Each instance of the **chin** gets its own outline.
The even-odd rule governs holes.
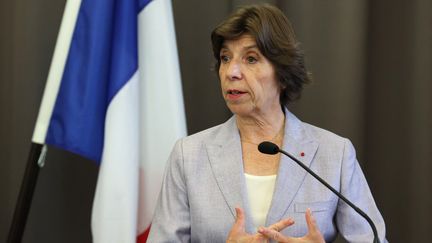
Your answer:
[[[254,110],[254,108],[249,105],[241,104],[230,104],[228,103],[227,105],[231,112],[236,115],[241,116],[249,116],[253,114]]]

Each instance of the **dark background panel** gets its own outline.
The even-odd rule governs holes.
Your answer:
[[[221,98],[218,79],[212,68],[214,63],[209,36],[212,28],[238,5],[253,2],[268,2],[278,5],[290,18],[306,56],[306,63],[313,76],[313,83],[305,88],[302,99],[289,107],[303,120],[351,139],[357,150],[359,159],[377,203],[387,223],[388,238],[390,242],[429,242],[429,232],[431,228],[432,204],[432,101],[432,0],[412,0],[326,1],[316,0],[300,1],[284,0],[262,1],[225,1],[173,0],[173,6],[187,120],[188,132],[193,133],[225,121],[231,115]],[[0,112],[0,243],[6,239],[30,147],[30,141],[55,43],[65,1],[43,0],[36,2],[18,0],[0,2]],[[49,148],[46,165],[40,174],[23,242],[91,242],[90,221],[93,196],[98,170],[96,165],[75,155]]]

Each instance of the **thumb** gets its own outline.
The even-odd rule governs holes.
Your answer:
[[[239,239],[241,239],[241,237],[245,235],[245,230],[244,223],[245,225],[244,213],[242,209],[237,207],[235,209],[236,213],[236,217],[235,222],[230,231],[227,240],[227,242],[239,242]]]
[[[237,230],[244,230],[245,228],[244,223],[245,225],[244,212],[241,208],[236,207],[235,209],[236,211],[236,218],[234,226]]]

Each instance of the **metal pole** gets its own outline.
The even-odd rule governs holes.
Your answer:
[[[19,243],[21,242],[30,209],[34,192],[36,185],[39,172],[40,169],[43,165],[46,151],[46,147],[42,144],[32,143],[23,179],[20,190],[19,196],[16,204],[11,226],[10,228],[7,243]]]

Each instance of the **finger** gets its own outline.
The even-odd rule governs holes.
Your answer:
[[[279,232],[281,231],[287,227],[293,225],[295,223],[293,219],[289,218],[288,218],[280,221],[267,227],[268,228],[272,229]]]
[[[307,237],[315,242],[320,242],[324,243],[325,241],[322,234],[321,233],[315,219],[312,214],[310,209],[307,209],[305,217],[306,217],[306,220],[308,229],[308,233],[306,237]]]
[[[254,235],[254,240],[256,240],[258,242],[268,242],[268,238],[265,236],[261,234],[257,233],[258,234]]]
[[[244,217],[244,213],[242,209],[237,207],[235,208],[236,212],[236,220],[234,225],[233,228],[236,228],[240,230],[244,230],[245,226],[244,228],[244,221],[245,221]]]
[[[290,237],[287,237],[285,236],[281,233],[275,230],[270,228],[260,227],[258,230],[259,233],[265,236],[278,242],[288,242],[290,241]]]
[[[305,214],[308,230],[310,232],[319,232],[319,228],[318,227],[315,219],[312,215],[310,208],[309,207],[306,211],[306,216]]]

